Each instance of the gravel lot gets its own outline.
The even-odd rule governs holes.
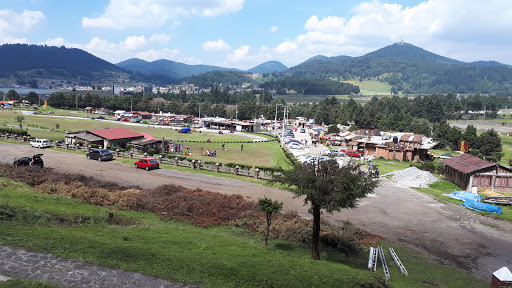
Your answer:
[[[441,204],[424,194],[413,189],[398,185],[384,178],[375,193],[360,201],[358,208],[344,211],[330,215],[325,213],[324,217],[336,225],[348,219],[358,226],[383,237],[390,242],[405,245],[426,253],[441,263],[459,267],[489,279],[492,272],[504,266],[512,267],[512,224],[475,214],[456,205]],[[116,162],[101,162],[88,160],[82,155],[51,150],[41,150],[20,144],[0,143],[0,162],[12,163],[14,158],[40,153],[44,154],[45,166],[61,172],[79,173],[124,184],[154,187],[168,183],[172,183],[190,188],[196,188],[228,194],[240,194],[250,200],[256,200],[264,196],[284,202],[284,209],[297,211],[308,218],[307,207],[303,207],[303,200],[294,198],[292,193],[260,185],[234,180],[171,170],[155,170],[149,172]]]

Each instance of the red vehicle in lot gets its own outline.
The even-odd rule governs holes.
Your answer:
[[[131,121],[127,118],[122,118],[120,121],[126,122]]]
[[[358,158],[362,156],[363,154],[364,153],[353,150],[348,150],[346,153],[347,156],[354,157],[358,157]]]
[[[147,170],[145,171],[149,171],[151,169],[158,169],[159,167],[159,162],[154,158],[143,158],[136,162],[135,163],[135,168],[141,168]]]

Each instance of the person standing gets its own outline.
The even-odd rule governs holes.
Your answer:
[[[241,144],[241,151],[243,151],[243,144]]]

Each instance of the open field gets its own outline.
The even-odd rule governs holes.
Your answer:
[[[357,80],[352,80],[348,81],[344,81],[342,82],[348,83],[359,86],[361,95],[372,95],[370,96],[377,95],[391,95],[390,90],[391,92],[391,85],[385,82],[383,82],[372,80],[365,80],[361,82]]]
[[[0,191],[0,209],[12,216],[12,221],[1,221],[0,226],[3,232],[0,236],[0,243],[24,248],[30,251],[45,251],[65,257],[81,259],[107,267],[114,267],[181,282],[197,284],[209,287],[382,287],[382,269],[375,273],[366,270],[367,254],[363,253],[357,257],[347,257],[328,249],[322,252],[323,261],[311,261],[310,247],[304,245],[282,241],[271,240],[268,250],[263,247],[262,236],[241,228],[221,227],[200,228],[175,221],[162,221],[155,215],[147,212],[117,211],[74,201],[63,196],[39,194],[26,185],[0,178],[3,187]],[[386,284],[396,287],[486,287],[489,282],[478,280],[460,270],[432,263],[423,256],[408,249],[393,245],[409,272],[409,276],[402,276],[386,251],[392,278]],[[110,211],[114,213],[115,223],[109,222],[107,215]],[[138,225],[129,229],[123,229],[128,225]],[[23,237],[29,232],[32,237]],[[386,250],[389,244],[382,243]]]

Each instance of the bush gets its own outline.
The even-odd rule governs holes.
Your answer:
[[[130,151],[133,147],[133,144],[127,144],[125,145],[126,149],[126,150]]]
[[[81,141],[75,141],[74,144],[78,146],[83,146],[83,142]]]
[[[0,127],[0,134],[6,134],[20,136],[18,137],[28,136],[28,132],[25,130],[21,129],[17,129],[2,127]]]
[[[327,233],[320,236],[320,240],[323,245],[329,247],[336,249],[339,252],[344,254],[348,256],[356,256],[359,254],[360,250],[355,242],[352,240],[345,238],[341,235],[336,233],[332,233]]]
[[[156,154],[156,150],[154,149],[149,149],[147,153],[148,153],[149,156],[154,156],[152,155]]]

